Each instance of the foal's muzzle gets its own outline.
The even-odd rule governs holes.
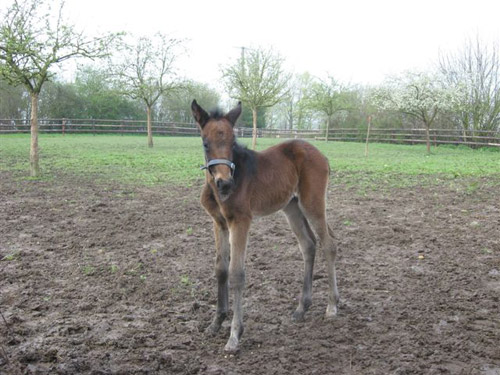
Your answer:
[[[231,193],[233,189],[234,185],[234,174],[236,166],[232,161],[225,159],[214,159],[207,161],[206,165],[201,167],[202,170],[207,169],[211,175],[215,178],[210,168],[217,165],[225,165],[230,168],[231,172],[230,178],[228,179],[217,178],[215,181],[219,195],[220,199],[223,201],[227,199]]]
[[[231,178],[230,180],[218,179],[215,182],[221,199],[226,199],[232,191],[232,190],[234,183],[233,179]]]

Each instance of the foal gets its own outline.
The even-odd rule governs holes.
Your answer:
[[[233,293],[233,316],[230,336],[224,350],[235,353],[239,348],[239,340],[243,332],[242,296],[245,282],[245,256],[249,229],[253,217],[268,215],[279,210],[283,210],[294,233],[298,239],[305,263],[305,275],[299,304],[293,315],[294,320],[301,321],[311,304],[313,270],[316,248],[316,238],[312,229],[316,231],[328,262],[329,298],[325,316],[332,317],[337,313],[338,295],[335,266],[336,250],[331,231],[326,221],[325,202],[329,171],[328,160],[311,144],[298,140],[288,141],[261,152],[250,151],[236,143],[233,128],[241,112],[241,103],[225,115],[218,112],[209,114],[193,100],[191,108],[195,119],[200,128],[206,160],[206,180],[200,202],[213,219],[216,248],[215,272],[218,284],[218,295],[216,315],[207,332],[217,334],[228,314],[229,302],[229,283]]]

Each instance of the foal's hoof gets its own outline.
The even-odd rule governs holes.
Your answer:
[[[304,315],[305,317],[305,312],[303,311],[295,311],[292,315],[292,320],[297,323],[304,322],[305,320]]]
[[[334,305],[332,306],[329,305],[327,308],[325,315],[325,318],[330,319],[332,319],[336,317],[338,310],[337,311],[337,306]]]
[[[212,322],[204,331],[207,336],[216,336],[222,326],[218,324],[213,322]]]
[[[234,337],[230,337],[224,349],[224,351],[230,354],[234,354],[239,352],[239,344],[238,340]]]

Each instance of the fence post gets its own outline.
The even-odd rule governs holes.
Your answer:
[[[328,138],[330,133],[330,117],[328,116],[326,125],[325,134],[325,141],[328,142]]]
[[[371,121],[372,117],[370,114],[367,119],[368,123],[367,134],[366,138],[365,151],[365,157],[368,157],[369,147],[369,141],[371,126]]]
[[[62,121],[62,135],[65,136],[65,131],[66,123],[67,119],[65,118],[63,118]]]

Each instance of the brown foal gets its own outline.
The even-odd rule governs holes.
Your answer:
[[[217,111],[209,114],[193,100],[192,111],[201,132],[206,160],[206,182],[201,195],[201,203],[213,219],[216,249],[215,271],[218,284],[217,308],[215,318],[207,329],[209,333],[216,334],[227,316],[229,308],[229,284],[233,295],[233,315],[230,336],[224,350],[230,352],[239,351],[239,341],[243,332],[242,298],[245,281],[245,256],[250,225],[253,218],[270,214],[279,210],[283,210],[294,233],[298,240],[305,264],[305,275],[299,304],[293,315],[294,320],[301,321],[311,304],[313,269],[316,250],[316,239],[313,229],[316,233],[326,258],[328,267],[329,295],[326,317],[336,316],[339,297],[337,287],[335,265],[336,251],[331,230],[326,221],[326,194],[329,177],[329,165],[327,159],[313,146],[305,141],[293,140],[274,146],[262,152],[255,152],[241,146],[236,141],[233,128],[241,112],[241,103],[225,115]]]

